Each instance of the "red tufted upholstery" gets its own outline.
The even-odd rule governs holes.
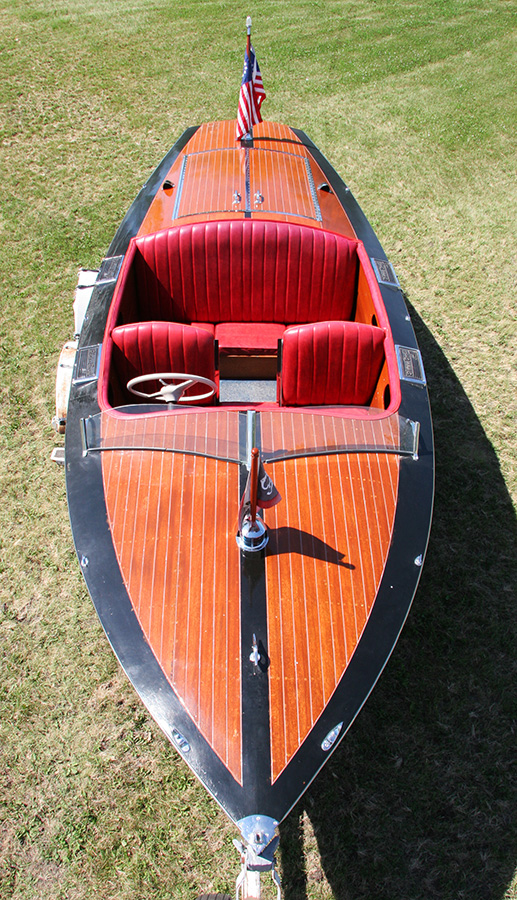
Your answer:
[[[271,221],[227,220],[176,226],[137,239],[131,266],[133,276],[128,273],[126,290],[135,295],[139,314],[134,318],[151,318],[193,323],[296,323],[332,319],[348,319],[352,316],[358,270],[357,241],[307,226]]]
[[[232,322],[218,324],[215,328],[215,335],[218,342],[220,356],[237,353],[244,355],[248,354],[252,355],[266,353],[277,354],[278,340],[282,338],[285,328],[285,324],[269,323]]]
[[[116,399],[116,403],[135,402],[135,396],[126,390],[127,382],[138,375],[156,372],[173,372],[195,374],[215,380],[214,338],[208,331],[191,326],[167,322],[152,321],[118,326],[111,331],[112,351],[112,374],[114,383],[119,385],[119,393],[123,394]],[[142,390],[151,392],[159,389],[160,385],[151,382],[143,386]],[[193,387],[185,394],[200,394],[199,387]]]
[[[308,405],[339,404],[363,406],[370,403],[384,359],[384,329],[356,322],[328,321],[291,327],[285,331],[283,339],[281,380],[282,388],[282,401],[284,405]]]

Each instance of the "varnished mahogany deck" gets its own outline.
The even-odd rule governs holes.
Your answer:
[[[103,476],[110,527],[120,567],[132,604],[144,633],[163,671],[196,724],[236,779],[241,781],[241,695],[239,553],[234,537],[239,499],[238,468],[235,464],[199,457],[144,450],[105,451],[103,458]],[[163,418],[150,421],[147,436],[152,446],[152,427],[177,438],[178,431],[183,438],[186,417]],[[215,422],[224,437],[236,413],[217,417]],[[112,432],[119,432],[132,423],[111,420]],[[188,416],[190,433],[196,433],[196,416]]]
[[[241,646],[241,610],[240,555],[235,539],[240,493],[238,464],[156,450],[104,450],[103,477],[110,528],[122,575],[143,631],[169,681],[196,724],[237,781],[242,781],[241,665],[250,648]],[[271,537],[266,553],[267,651],[270,660],[269,684],[271,781],[279,776],[315,723],[337,686],[357,646],[373,604],[390,544],[398,485],[398,456],[370,453],[361,453],[282,460],[267,466],[284,500],[265,514]],[[166,432],[171,445],[179,446],[189,433],[223,451],[228,437],[238,432],[238,412],[218,410],[212,412],[150,419],[145,445],[160,445]],[[320,440],[325,431],[346,427],[337,419],[311,426],[311,416],[262,413],[260,422],[265,445],[296,446]],[[124,420],[107,420],[115,435],[128,427]]]
[[[397,498],[398,456],[358,453],[303,458],[273,464],[270,475],[285,501],[267,511],[266,520],[271,529],[271,537],[266,560],[269,650],[271,662],[270,682],[272,781],[282,772],[323,711],[339,682],[359,641],[373,604],[389,547]],[[262,434],[268,441],[268,424],[272,433],[271,442],[282,447],[319,446],[345,442],[347,420],[310,415],[288,414],[277,416],[261,415]],[[369,434],[370,424],[364,423],[364,431]]]
[[[333,192],[319,189],[325,182],[325,176],[300,140],[288,126],[264,122],[254,128],[253,146],[247,149],[235,141],[235,120],[203,124],[190,140],[186,148],[187,161],[181,155],[168,172],[166,182],[174,187],[159,190],[138,232],[141,236],[174,224],[240,217],[250,214],[259,218],[304,222],[318,228],[324,227],[354,238],[355,232]],[[250,190],[246,198],[246,167],[248,167]]]
[[[398,464],[397,458],[370,454],[299,459],[273,465],[272,477],[286,501],[268,512],[266,519],[271,528],[271,538],[266,561],[269,637],[272,780],[277,778],[308,734],[332,695],[358,643],[374,602],[390,541],[396,495]]]

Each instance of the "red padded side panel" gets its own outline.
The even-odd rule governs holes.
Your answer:
[[[128,381],[140,374],[172,372],[194,374],[215,380],[214,337],[204,329],[176,323],[153,321],[119,326],[112,330],[111,339],[113,343],[112,364],[116,378],[126,395],[125,402],[136,402],[135,397],[124,389]],[[150,382],[141,389],[150,392],[159,389],[160,385]],[[200,393],[199,388],[193,387],[185,395]]]
[[[168,231],[162,231],[137,239],[137,251],[134,262],[139,308],[139,314],[137,318],[155,320],[175,321],[187,324],[182,296],[179,292],[172,293],[171,272],[168,243]]]
[[[128,322],[132,322],[138,319],[137,304],[137,280],[135,264],[135,258],[137,255],[136,242],[134,237],[130,242],[122,264],[119,277],[114,292],[110,312],[110,323],[117,321],[121,324]]]
[[[284,332],[282,356],[282,401],[284,405],[308,405],[339,404],[363,406],[370,402],[384,358],[384,329],[356,322],[329,321],[291,327]]]

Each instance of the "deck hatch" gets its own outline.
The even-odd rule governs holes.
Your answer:
[[[234,212],[249,215],[254,212],[293,216],[321,222],[322,216],[308,158],[294,153],[257,147],[227,147],[188,154],[183,160],[172,218]],[[258,203],[257,196],[262,198]]]

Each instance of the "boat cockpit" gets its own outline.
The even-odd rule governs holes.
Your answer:
[[[99,405],[102,411],[141,402],[202,405],[255,405],[288,408],[340,407],[365,408],[370,416],[385,417],[395,413],[400,403],[400,386],[394,345],[378,282],[362,242],[333,232],[297,223],[243,218],[187,223],[132,239],[123,261],[113,295],[104,338],[99,377]]]

